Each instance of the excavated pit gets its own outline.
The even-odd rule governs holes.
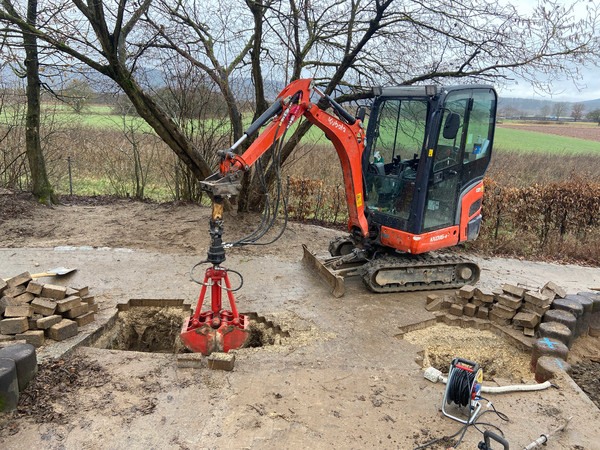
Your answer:
[[[436,323],[430,326],[404,333],[402,338],[423,348],[417,361],[425,369],[432,366],[446,374],[453,358],[458,357],[478,363],[483,370],[485,380],[500,378],[514,382],[531,381],[535,377],[530,368],[531,356],[527,347],[518,345],[498,330],[491,330],[467,328]]]
[[[182,300],[175,300],[161,299],[155,300],[141,299],[132,299],[126,304],[117,305],[118,311],[113,325],[104,330],[91,345],[93,348],[156,353],[179,353],[188,352],[183,343],[180,336],[182,326],[184,322],[192,313],[189,305],[185,305]],[[255,313],[242,313],[249,318],[249,339],[244,348],[253,348],[282,345],[290,335],[288,331],[284,330],[278,325]]]

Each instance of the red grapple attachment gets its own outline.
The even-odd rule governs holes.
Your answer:
[[[218,267],[209,267],[206,271],[197,306],[194,315],[186,320],[182,328],[181,337],[186,347],[192,351],[201,353],[208,356],[213,352],[228,352],[229,350],[241,348],[246,342],[249,336],[248,326],[250,322],[248,318],[238,313],[234,298],[231,289],[231,285],[226,270]],[[201,312],[204,298],[208,286],[211,286],[211,311]],[[231,311],[222,310],[221,300],[223,288],[227,291]],[[224,281],[225,288],[221,287]]]

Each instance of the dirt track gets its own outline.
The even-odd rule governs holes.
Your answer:
[[[307,448],[411,448],[431,439],[456,432],[460,425],[440,415],[443,387],[426,382],[416,361],[420,348],[396,336],[400,327],[432,318],[424,309],[425,293],[372,295],[358,282],[350,281],[343,299],[333,299],[320,281],[300,265],[301,242],[323,254],[335,231],[293,223],[284,237],[273,246],[232,250],[226,264],[244,274],[247,281],[238,299],[242,311],[258,311],[299,338],[286,345],[238,351],[235,370],[229,373],[176,368],[174,355],[80,348],[66,366],[82,373],[50,405],[58,415],[39,419],[35,416],[6,421],[0,432],[1,448]],[[208,209],[195,206],[156,205],[124,201],[94,205],[63,205],[50,209],[22,200],[20,216],[0,222],[0,273],[10,274],[62,265],[74,265],[80,270],[64,283],[88,284],[96,295],[103,315],[113,312],[115,304],[133,298],[182,298],[194,303],[199,288],[188,280],[189,266],[203,258],[206,250]],[[532,394],[498,396],[493,399],[495,406],[510,417],[510,423],[502,423],[490,413],[485,418],[502,427],[513,447],[524,446],[571,415],[575,416],[569,432],[550,442],[549,449],[597,448],[599,433],[591,424],[599,423],[600,412],[565,381],[559,380],[560,391],[550,390]],[[502,281],[538,286],[551,278],[573,291],[600,284],[598,269],[479,257],[476,261],[483,267],[481,285],[491,287]],[[237,237],[250,228],[253,219],[232,216],[226,217],[227,237]],[[475,448],[482,436],[472,429],[466,433],[464,448]],[[493,385],[505,382],[500,378],[486,381]]]

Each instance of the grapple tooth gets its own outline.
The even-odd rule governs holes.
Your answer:
[[[332,290],[331,292],[334,297],[338,298],[344,295],[345,289],[344,282],[344,278],[334,272],[317,259],[317,258],[303,243],[303,263],[316,272],[320,277],[324,281],[330,286]]]
[[[194,328],[190,328],[191,317],[187,319],[182,328],[181,335],[182,340],[187,348],[193,352],[201,353],[207,356],[214,352],[222,352],[226,353],[231,350],[238,349],[244,346],[249,339],[248,320],[244,316],[240,315],[240,326],[224,323],[217,329],[213,328],[207,323],[202,324]]]

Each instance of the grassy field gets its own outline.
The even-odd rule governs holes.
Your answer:
[[[494,147],[497,151],[514,151],[544,153],[573,154],[581,154],[592,153],[600,155],[600,142],[592,140],[579,139],[570,137],[524,130],[496,127]]]

